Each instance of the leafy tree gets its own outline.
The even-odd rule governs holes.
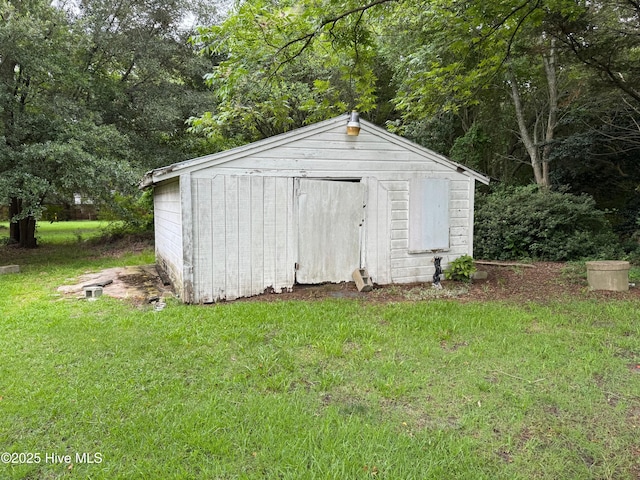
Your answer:
[[[624,237],[630,237],[636,230],[635,219],[640,212],[640,170],[637,165],[640,154],[640,145],[637,141],[636,126],[629,104],[622,99],[619,91],[607,89],[603,90],[602,83],[589,86],[587,93],[562,119],[560,126],[563,138],[554,145],[552,161],[557,165],[553,173],[554,184],[567,185],[569,191],[576,194],[587,193],[592,196],[600,207],[610,210],[608,216],[617,233]]]
[[[577,60],[599,74],[602,81],[622,92],[636,104],[640,104],[640,52],[640,3],[634,0],[608,0],[599,2],[586,2],[580,10],[580,15],[569,16],[556,14],[549,18],[549,22],[554,24],[557,36],[566,50],[572,53]]]
[[[406,120],[435,115],[443,111],[457,112],[466,107],[497,101],[503,105],[503,112],[512,110],[514,123],[532,169],[536,183],[545,188],[550,187],[549,164],[561,107],[568,104],[573,84],[566,80],[572,75],[571,65],[560,55],[546,19],[552,8],[566,15],[577,15],[576,11],[563,2],[476,2],[456,3],[431,1],[425,9],[415,7],[406,28],[401,31],[405,39],[399,44],[408,50],[397,69],[399,89],[396,101]],[[387,49],[398,57],[397,47],[392,46]]]
[[[580,63],[587,64],[633,98],[636,84],[625,79],[637,73],[638,9],[635,1],[615,0],[608,2],[576,2],[572,0],[523,0],[456,2],[445,0],[374,0],[362,3],[351,0],[284,2],[252,0],[242,2],[222,26],[203,29],[197,39],[207,51],[228,56],[210,77],[212,85],[218,86],[220,109],[192,120],[193,130],[240,143],[283,131],[334,113],[331,106],[371,110],[375,104],[387,113],[384,117],[396,131],[416,137],[426,124],[444,133],[447,124],[455,138],[433,148],[450,151],[457,138],[495,121],[496,115],[483,116],[489,104],[500,105],[500,121],[509,113],[512,120],[503,126],[507,134],[491,134],[487,142],[500,147],[494,159],[501,168],[512,170],[503,159],[527,160],[537,184],[547,189],[551,183],[551,162],[561,120],[583,92]],[[375,95],[394,89],[396,95],[386,95],[384,101],[392,100],[402,116],[402,122]],[[379,71],[393,71],[393,81],[381,85]],[[516,148],[509,138],[515,132],[523,148]],[[344,96],[351,86],[353,93]],[[348,77],[352,84],[343,85]]]
[[[362,112],[373,112],[376,107],[376,89],[385,90],[386,85],[379,83],[371,68],[376,58],[375,39],[365,17],[367,8],[352,7],[347,13],[339,9],[346,5],[331,2],[327,3],[274,2],[267,0],[254,0],[240,3],[224,23],[201,29],[193,41],[202,47],[204,54],[221,56],[225,59],[208,76],[209,84],[215,89],[218,102],[215,110],[191,120],[192,131],[206,134],[217,141],[221,149],[279,133],[327,118],[354,108]],[[333,11],[340,11],[340,15],[332,16]],[[381,70],[382,77],[388,72]]]
[[[188,2],[85,0],[70,9],[54,7],[44,0],[16,2],[0,0],[0,192],[10,203],[11,239],[26,247],[36,247],[35,224],[46,198],[70,196],[78,192],[98,201],[112,202],[114,192],[133,191],[143,170],[189,157],[202,149],[205,143],[185,135],[184,121],[212,100],[201,77],[212,64],[197,56],[187,42],[188,32],[179,28],[187,15],[204,3]]]
[[[95,121],[78,100],[77,84],[83,81],[74,64],[77,54],[77,46],[81,39],[70,27],[66,16],[59,10],[45,2],[35,1],[29,2],[11,3],[4,1],[0,4],[2,19],[0,26],[0,132],[2,140],[0,144],[0,190],[10,199],[11,239],[26,247],[35,247],[35,220],[41,212],[44,198],[53,192],[79,193],[101,191],[107,186],[115,188],[128,171],[128,165],[119,155],[128,141],[114,129]]]
[[[148,0],[82,0],[76,13],[76,26],[88,33],[88,43],[82,52],[82,68],[91,73],[91,84],[87,86],[90,108],[99,112],[106,123],[112,124],[128,136],[136,153],[136,164],[148,168],[169,164],[201,152],[205,145],[187,134],[184,123],[186,119],[210,106],[213,98],[202,77],[213,67],[213,62],[199,55],[187,41],[192,32],[186,22],[208,22],[217,20],[216,5],[206,1]]]

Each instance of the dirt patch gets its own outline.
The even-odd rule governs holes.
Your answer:
[[[539,262],[529,267],[482,265],[480,269],[488,273],[487,279],[466,283],[443,280],[443,289],[434,289],[431,283],[419,283],[376,286],[369,292],[358,292],[354,282],[314,285],[295,285],[292,292],[278,293],[268,293],[236,301],[264,301],[342,299],[357,299],[364,302],[379,303],[421,301],[436,299],[450,299],[463,302],[478,301],[502,301],[547,303],[553,301],[594,299],[598,300],[617,299],[640,299],[640,288],[632,287],[626,292],[589,291],[585,278],[567,270],[565,263]],[[81,276],[74,285],[63,286],[58,289],[63,294],[84,297],[83,287],[109,279],[114,282],[104,287],[103,294],[118,298],[126,298],[145,301],[172,294],[170,287],[164,286],[153,264],[139,267],[119,267]]]
[[[75,284],[62,286],[57,289],[62,294],[79,298],[85,298],[84,288],[93,285],[103,285],[103,295],[121,299],[128,299],[138,302],[149,302],[173,295],[170,286],[165,286],[157,272],[155,265],[143,265],[145,266],[117,267],[108,269],[95,273],[88,273],[80,276]]]
[[[594,299],[598,300],[615,299],[640,299],[640,288],[632,287],[626,292],[592,291],[588,289],[586,279],[568,270],[565,263],[551,262],[537,262],[528,267],[493,265],[480,265],[479,269],[488,273],[487,279],[474,281],[468,284],[446,280],[442,282],[444,288],[440,290],[434,289],[431,283],[415,283],[411,284],[375,286],[371,292],[358,292],[354,282],[317,285],[295,285],[292,292],[273,294],[268,293],[239,301],[251,301],[310,300],[332,298],[354,298],[369,302],[400,302],[444,298],[460,301],[502,301],[547,303],[551,301],[573,299]]]
[[[598,291],[590,291],[585,277],[578,275],[564,263],[552,262],[537,262],[530,268],[503,266],[482,266],[482,270],[489,272],[487,280],[472,283],[468,298],[472,300],[512,300],[518,302],[530,302],[545,303],[551,301],[573,299],[577,300],[592,299],[640,299],[640,289],[632,286],[628,292]]]

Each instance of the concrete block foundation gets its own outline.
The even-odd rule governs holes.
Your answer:
[[[103,292],[103,288],[99,286],[91,286],[89,287],[85,287],[84,290],[85,294],[85,298],[90,299],[95,299],[101,296]]]

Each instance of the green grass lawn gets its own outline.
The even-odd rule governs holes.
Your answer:
[[[46,221],[42,221],[37,223],[36,237],[40,245],[45,244],[61,244],[75,242],[81,242],[98,236],[109,226],[110,222],[102,221],[63,221],[50,223]],[[9,222],[0,222],[0,245],[3,239],[9,237]]]
[[[0,451],[12,454],[17,463],[0,463],[0,479],[196,479],[534,479],[637,479],[640,473],[640,311],[638,302],[572,302],[548,304],[464,303],[453,300],[380,304],[357,300],[239,302],[209,306],[184,306],[172,300],[163,311],[103,297],[94,302],[57,297],[55,287],[83,273],[121,264],[151,263],[152,250],[124,254],[122,250],[86,248],[83,243],[46,244],[32,253],[0,247],[0,264],[20,263],[24,273],[0,276]]]

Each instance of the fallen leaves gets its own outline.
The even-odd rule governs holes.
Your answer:
[[[379,474],[379,470],[378,467],[374,465],[370,467],[366,465],[363,467],[363,471],[368,473],[372,476],[376,476]]]

